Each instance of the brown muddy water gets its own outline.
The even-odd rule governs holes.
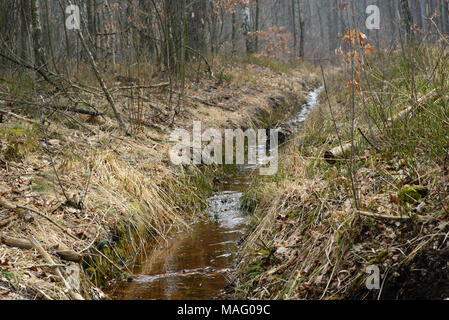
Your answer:
[[[193,225],[191,230],[173,235],[167,242],[152,246],[144,253],[134,271],[135,276],[129,281],[121,281],[112,286],[108,293],[113,300],[199,300],[226,299],[227,288],[233,277],[235,258],[239,250],[239,244],[247,230],[250,217],[241,210],[240,205],[242,194],[257,174],[257,166],[251,166],[247,165],[240,168],[232,175],[221,181],[217,192],[207,200],[207,208],[206,212],[208,218]],[[316,106],[321,88],[311,91],[307,102],[290,122],[294,126],[305,121],[311,110]]]

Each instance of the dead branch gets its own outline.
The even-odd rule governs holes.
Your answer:
[[[75,113],[92,116],[93,117],[102,116],[106,115],[103,113],[81,109],[74,107],[66,106],[48,105],[48,107],[57,110],[61,110]]]
[[[0,238],[0,242],[1,242],[10,247],[14,247],[22,249],[26,249],[28,250],[33,248],[33,247],[30,241],[26,239],[20,239],[11,237],[3,236],[1,237]]]
[[[14,247],[28,250],[33,248],[32,243],[28,239],[24,239],[16,238],[5,236],[0,236],[0,242],[10,247]],[[59,249],[54,252],[63,260],[72,262],[81,263],[83,259],[83,255],[76,252],[76,251],[69,249]],[[51,248],[46,249],[51,251]]]
[[[55,263],[51,257],[40,244],[34,237],[30,236],[29,240],[32,245],[43,257],[47,263],[51,265],[55,265]],[[71,298],[75,300],[85,300],[81,295],[73,290],[73,289],[64,277],[61,272],[60,268],[56,267],[55,270],[57,275],[62,279],[65,286],[66,287]]]
[[[49,76],[41,69],[43,68],[38,68],[32,65],[28,64],[24,62],[21,62],[14,58],[4,54],[0,51],[0,56],[13,63],[23,67],[34,71],[38,73],[42,78],[53,86],[59,91],[61,91],[62,90],[60,86],[59,86],[49,78]]]
[[[104,93],[110,105],[119,124],[120,128],[126,132],[126,127],[121,117],[121,116],[116,107],[113,99],[107,87],[99,70],[96,62],[91,52],[88,47],[84,38],[80,30],[78,30],[77,33],[82,45],[88,56],[90,63],[98,81],[99,82]]]
[[[161,83],[153,85],[143,85],[129,86],[117,87],[112,89],[111,91],[125,90],[138,89],[144,89],[157,88],[166,87],[170,85],[170,83],[168,82],[163,82],[165,83]]]
[[[377,214],[369,212],[360,211],[356,211],[356,213],[362,216],[368,217],[371,218],[383,220],[402,221],[409,221],[415,219],[422,222],[427,222],[431,219],[430,218],[415,216],[399,216],[387,215]]]
[[[0,110],[0,114],[2,114],[10,116],[19,120],[20,120],[34,124],[39,125],[40,125],[40,123],[34,120],[23,117],[11,112],[4,110]]]

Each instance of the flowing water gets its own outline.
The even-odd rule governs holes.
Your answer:
[[[247,230],[249,218],[240,208],[240,202],[242,194],[257,173],[257,166],[247,166],[240,167],[233,175],[220,182],[219,191],[209,198],[207,210],[208,218],[194,225],[190,231],[176,234],[167,242],[159,246],[153,246],[145,252],[141,262],[134,271],[136,275],[132,280],[119,282],[113,286],[109,293],[113,299],[123,300],[138,300],[159,299],[163,300],[208,299],[219,299],[224,297],[232,274],[235,256],[238,252],[238,244]],[[321,87],[309,93],[307,102],[290,122],[291,125],[297,125],[305,121],[311,110],[316,106]]]

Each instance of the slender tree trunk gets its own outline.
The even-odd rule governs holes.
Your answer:
[[[402,17],[405,26],[407,37],[407,42],[411,42],[414,36],[414,31],[413,33],[412,27],[413,21],[409,5],[408,0],[400,0],[400,2]]]
[[[31,0],[31,26],[32,30],[31,31],[33,44],[34,58],[35,65],[40,68],[43,67],[45,68],[46,62],[46,57],[45,52],[43,46],[43,41],[41,21],[40,14],[40,7],[39,0]]]
[[[302,7],[303,2],[302,0],[298,0],[298,4],[299,22],[300,32],[299,51],[299,57],[302,59],[304,59],[305,53],[305,47],[304,49],[305,43],[305,27],[303,11],[303,5]]]
[[[259,26],[260,20],[260,0],[256,0],[256,15],[255,20],[256,18],[255,25],[255,31],[258,32],[260,28],[260,24]],[[255,52],[258,53],[259,51],[259,39],[257,35],[255,38]]]
[[[232,54],[235,55],[236,53],[236,45],[237,27],[236,14],[235,9],[232,13],[232,40],[231,38],[232,46]]]
[[[246,4],[243,8],[244,17],[243,22],[243,30],[245,38],[246,46],[246,54],[248,54],[248,55],[252,52],[251,41],[249,34],[250,30],[250,26],[251,16],[250,9],[249,4],[250,6],[250,0],[246,0],[245,4]]]
[[[318,18],[319,22],[320,36],[321,41],[324,41],[324,28],[322,16],[321,11],[322,6],[320,1],[318,0],[316,2],[316,6]]]
[[[296,57],[297,53],[297,40],[296,21],[296,15],[295,4],[295,0],[291,0],[292,21],[292,25],[293,41],[293,48],[294,48],[293,52],[294,52],[293,56]],[[300,12],[300,9],[299,10]]]
[[[439,8],[440,10],[441,31],[443,33],[447,32],[446,31],[446,27],[448,22],[448,17],[447,4],[446,0],[441,0]]]

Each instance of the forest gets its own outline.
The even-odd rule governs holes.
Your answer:
[[[0,5],[0,300],[449,300],[449,93],[449,0],[1,0]]]

